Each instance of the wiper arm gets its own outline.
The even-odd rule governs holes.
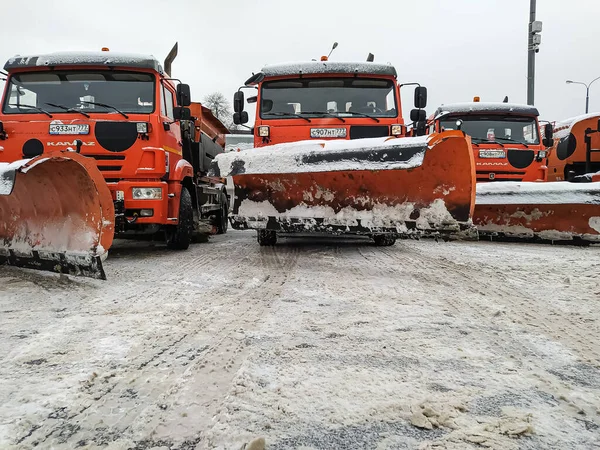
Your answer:
[[[381,121],[377,118],[371,115],[363,113],[352,111],[348,111],[344,113],[347,114],[349,114],[362,116],[363,117],[367,117],[376,121],[376,122],[380,122]]]
[[[11,103],[7,104],[10,106],[14,106],[20,109],[21,107],[26,108],[34,109],[39,111],[45,114],[49,117],[52,118],[53,116],[47,111],[46,111],[43,109],[36,106],[24,104],[18,104]]]
[[[64,110],[68,112],[76,112],[81,114],[88,118],[90,117],[90,115],[82,111],[75,108],[71,108],[56,104],[47,102],[44,104],[51,106],[59,108]]]
[[[504,148],[505,147],[501,142],[489,140],[489,139],[477,137],[472,137],[472,141],[475,140],[475,139],[481,141],[479,142],[483,142],[497,144]]]
[[[85,103],[100,106],[111,109],[115,110],[117,112],[127,119],[129,118],[129,116],[115,107],[107,104],[95,102],[87,101],[82,101],[82,103]]]
[[[524,145],[527,148],[529,148],[529,145],[523,142],[515,141],[509,138],[499,137],[494,138],[497,139],[501,139],[508,142],[516,144]]]
[[[345,119],[336,114],[328,112],[318,111],[302,111],[302,114],[318,114],[336,118],[342,121],[342,122],[346,122]]]
[[[295,113],[281,112],[275,112],[271,113],[265,113],[265,115],[276,116],[284,116],[297,117],[305,120],[309,122],[311,122],[312,121],[308,118],[301,115]]]

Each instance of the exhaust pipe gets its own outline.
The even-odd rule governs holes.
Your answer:
[[[178,49],[178,44],[177,41],[171,50],[166,57],[164,63],[164,70],[166,74],[171,78],[171,74],[172,64],[177,55]]]

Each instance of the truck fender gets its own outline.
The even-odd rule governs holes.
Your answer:
[[[192,165],[188,161],[181,159],[177,163],[173,171],[173,174],[170,181],[181,181],[187,177],[193,177],[194,172]]]

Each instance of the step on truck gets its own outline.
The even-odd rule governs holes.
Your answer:
[[[177,53],[177,43],[162,65],[151,55],[115,53],[106,48],[98,52],[68,52],[12,57],[4,66],[6,79],[0,115],[0,263],[105,278],[102,264],[114,237],[163,236],[170,249],[187,249],[191,242],[215,232],[224,233],[227,229],[228,200],[223,179],[207,177],[208,167],[217,154],[223,152],[225,128],[206,108],[191,102],[190,87],[170,77],[172,63]]]
[[[475,186],[473,156],[469,140],[462,132],[454,131],[411,137],[403,119],[400,91],[396,70],[392,65],[377,63],[371,58],[364,62],[333,62],[324,57],[319,61],[267,65],[248,79],[234,95],[234,122],[241,125],[249,122],[243,92],[249,89],[248,103],[255,105],[254,148],[218,155],[214,165],[214,174],[221,176],[231,176],[234,184],[234,198],[230,217],[233,228],[256,230],[259,245],[275,245],[278,234],[297,233],[359,234],[371,237],[377,245],[392,245],[398,237],[425,235],[454,235],[472,232],[471,216],[474,203]],[[415,129],[425,132],[427,88],[420,86],[414,89],[415,107],[410,114]]]

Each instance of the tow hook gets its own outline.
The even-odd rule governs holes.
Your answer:
[[[136,213],[134,213],[132,219],[126,218],[128,224],[132,224],[136,223],[136,222],[138,218],[138,214]]]

